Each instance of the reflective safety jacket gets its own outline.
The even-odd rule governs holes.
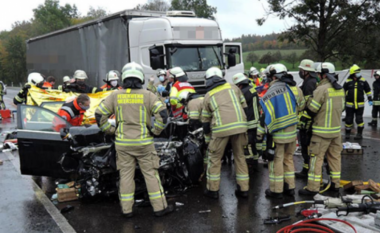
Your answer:
[[[344,109],[345,101],[345,94],[343,89],[339,90],[335,90],[330,82],[326,79],[322,79],[322,80],[313,94],[313,97],[310,97],[307,105],[307,109],[316,114],[313,118],[312,133],[323,138],[333,138],[338,137],[341,133],[341,116]]]
[[[305,104],[306,104],[304,96],[302,90],[297,86],[289,86],[294,95],[296,99],[297,105],[296,111],[297,115],[305,108]]]
[[[202,124],[200,120],[203,107],[203,105],[204,97],[200,96],[193,99],[192,99],[188,102],[186,107],[185,110],[187,112],[189,119],[189,130],[192,131],[202,127]]]
[[[195,98],[189,101],[186,108],[186,111],[190,120],[200,120],[201,114],[202,113],[204,97],[197,97],[199,98]]]
[[[66,120],[73,126],[78,126],[82,125],[84,114],[86,111],[81,108],[80,107],[77,102],[77,97],[75,100],[67,103],[64,103],[57,113],[59,115]]]
[[[260,118],[259,109],[259,98],[255,88],[250,85],[245,85],[241,90],[245,98],[248,107],[247,107],[245,111],[247,118],[248,130],[256,129],[258,126],[259,116]]]
[[[164,128],[167,120],[167,113],[166,108],[160,100],[152,92],[142,89],[125,89],[112,92],[99,106],[96,111],[97,122],[101,130],[109,134],[115,133],[116,137],[115,145],[128,147],[148,145],[153,144],[153,138],[152,134],[159,135]],[[116,117],[116,128],[109,123],[108,118],[114,113]],[[151,116],[155,117],[154,127],[152,128]]]
[[[356,81],[350,77],[346,80],[346,81],[343,87],[345,92],[346,98],[346,107],[354,108],[356,109],[360,108],[364,108],[364,94],[366,94],[369,101],[373,100],[372,99],[371,94],[371,89],[367,81],[362,77],[356,80]]]
[[[266,93],[260,101],[260,104],[263,110],[264,118],[264,122],[270,134],[293,125],[296,125],[298,122],[297,114],[296,113],[297,101],[295,96],[287,84],[277,80],[275,80],[270,83],[270,87]]]
[[[247,107],[245,99],[241,91],[236,85],[225,83],[215,87],[206,93],[203,106],[202,115],[201,119],[203,124],[211,123],[212,137],[225,137],[233,135],[247,132],[247,121],[245,113],[243,109]],[[205,133],[207,135],[207,129]]]
[[[373,105],[376,106],[380,106],[380,79],[377,79],[377,80],[373,82]]]
[[[181,82],[177,81],[172,87],[170,93],[170,103],[172,107],[173,114],[174,115],[172,116],[176,118],[181,116],[185,119],[187,119],[187,115],[185,114],[183,114],[183,110],[184,106],[180,103],[178,98],[181,93],[185,91],[187,91],[191,93],[195,93],[195,89],[194,88],[190,83],[186,82]]]

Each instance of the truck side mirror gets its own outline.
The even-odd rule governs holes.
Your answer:
[[[228,63],[228,67],[231,67],[236,66],[236,49],[234,48],[230,48],[228,53],[227,56]]]
[[[150,60],[152,69],[154,70],[159,69],[165,69],[164,57],[165,57],[164,53],[163,52],[163,46],[153,46],[149,48],[150,56]]]

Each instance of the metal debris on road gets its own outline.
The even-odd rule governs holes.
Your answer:
[[[199,213],[210,213],[212,211],[210,210],[203,210],[199,211]]]

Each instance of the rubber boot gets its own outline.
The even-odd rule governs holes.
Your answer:
[[[362,133],[364,129],[364,127],[358,127],[357,129],[357,133],[355,137],[354,136],[354,140],[361,140],[363,138]]]
[[[346,129],[345,134],[345,138],[346,140],[350,139],[351,129]]]
[[[308,172],[310,170],[304,167],[303,168],[300,172],[296,172],[295,174],[296,178],[307,179],[308,177]]]
[[[373,120],[372,121],[368,123],[368,125],[373,127],[377,127],[377,121]]]

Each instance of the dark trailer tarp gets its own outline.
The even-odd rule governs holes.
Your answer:
[[[89,78],[86,83],[95,86],[102,86],[106,73],[110,70],[119,70],[130,60],[129,51],[128,26],[128,20],[137,17],[151,17],[164,15],[163,12],[124,11],[103,18],[44,35],[39,37],[34,38],[27,40],[27,65],[28,73],[33,72],[39,72],[46,76],[52,76],[56,77],[58,83],[62,83],[62,78],[67,75],[71,77],[76,69],[85,70]]]

